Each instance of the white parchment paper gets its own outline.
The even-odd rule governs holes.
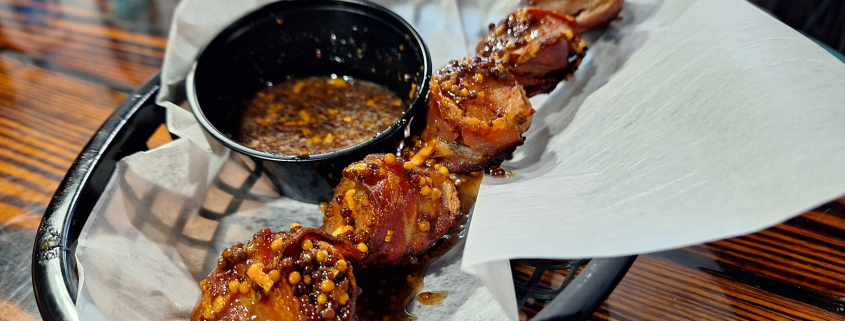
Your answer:
[[[628,255],[678,247],[753,232],[782,221],[845,193],[845,66],[815,44],[745,2],[732,0],[627,0],[620,19],[602,33],[592,34],[589,53],[575,77],[550,94],[531,98],[537,111],[525,145],[503,166],[517,174],[509,179],[484,179],[467,239],[435,263],[425,278],[426,291],[449,291],[448,299],[438,307],[414,305],[408,308],[424,320],[485,320],[517,317],[508,259],[527,257],[570,258]],[[263,225],[279,231],[293,222],[319,226],[317,207],[278,197],[268,183],[254,173],[254,165],[233,156],[202,132],[190,113],[173,102],[181,102],[182,81],[198,52],[228,23],[268,1],[184,0],[177,9],[166,54],[158,103],[168,108],[168,128],[183,138],[155,150],[134,155],[122,161],[80,236],[77,255],[81,268],[81,290],[77,305],[82,320],[186,320],[199,293],[197,282],[209,272],[219,251],[234,242],[243,242]],[[381,0],[417,28],[429,46],[435,67],[470,53],[487,24],[498,21],[517,6],[516,1],[424,0]],[[491,308],[495,299],[503,309]]]
[[[845,193],[845,65],[798,33],[742,1],[710,0],[696,2],[674,19],[675,9],[664,6],[648,21],[618,33],[608,33],[592,47],[593,60],[581,69],[574,83],[552,94],[535,117],[526,142],[508,166],[518,175],[510,180],[485,180],[480,191],[473,224],[464,254],[463,267],[471,270],[517,257],[600,257],[651,252],[746,234],[777,224]],[[605,65],[602,56],[621,54],[630,56],[622,66]],[[589,74],[605,72],[619,67],[604,85],[600,87]]]

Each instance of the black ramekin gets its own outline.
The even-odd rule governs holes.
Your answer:
[[[297,200],[314,203],[330,199],[333,187],[339,182],[343,168],[369,154],[395,151],[403,138],[405,130],[412,117],[425,107],[432,67],[428,50],[421,37],[405,20],[383,7],[363,0],[287,0],[269,4],[245,16],[222,31],[201,53],[186,80],[187,97],[196,119],[210,135],[232,150],[252,158],[266,173],[283,195]],[[329,75],[347,76],[380,84],[410,102],[402,117],[387,129],[366,141],[334,152],[306,155],[290,155],[269,153],[245,147],[232,139],[237,130],[242,103],[267,86],[292,79]]]

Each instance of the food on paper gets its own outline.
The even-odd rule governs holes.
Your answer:
[[[529,96],[552,91],[560,81],[568,79],[573,76],[585,54],[586,45],[582,38],[574,18],[551,10],[536,8],[522,8],[510,14],[497,24],[490,24],[488,33],[482,38],[477,46],[476,51],[481,56],[501,59]]]
[[[326,207],[322,230],[355,246],[365,256],[358,266],[367,267],[390,266],[416,261],[418,256],[428,249],[439,239],[449,231],[461,215],[461,205],[454,181],[450,178],[448,169],[432,160],[417,164],[391,154],[371,154],[361,161],[348,166],[343,172],[344,177],[335,189],[334,198]]]
[[[237,243],[223,252],[217,262],[217,266],[201,284],[202,295],[195,306],[191,319],[195,321],[230,320],[356,320],[355,311],[356,298],[360,291],[356,283],[351,262],[361,258],[359,250],[320,231],[295,224],[289,232],[272,233],[269,228],[263,228],[246,244]]]
[[[502,61],[486,57],[475,56],[451,61],[445,66],[435,71],[432,77],[428,108],[426,116],[426,125],[419,137],[420,142],[404,151],[405,155],[418,159],[425,158],[433,159],[453,173],[464,173],[477,171],[497,166],[519,146],[525,141],[522,135],[530,126],[534,111],[524,91]]]
[[[526,5],[554,10],[569,15],[574,16],[580,30],[583,32],[599,29],[604,27],[619,15],[623,5],[624,0],[522,0]]]

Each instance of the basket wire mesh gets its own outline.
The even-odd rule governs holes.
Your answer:
[[[202,261],[201,268],[190,270],[191,274],[197,279],[203,278],[205,273],[214,268],[220,250],[213,246],[226,240],[232,229],[258,229],[254,227],[221,222],[236,214],[251,203],[267,203],[278,199],[279,195],[272,187],[260,164],[233,152],[218,177],[214,179],[211,187],[198,211],[190,206],[183,206],[175,217],[164,217],[152,206],[135,206],[134,213],[131,217],[132,225],[149,235],[149,230],[157,230],[155,234],[163,237],[157,241],[175,244],[184,257],[194,257]],[[517,303],[520,308],[520,320],[529,320],[542,309],[545,304],[556,297],[577,275],[590,259],[574,260],[518,259],[511,261]],[[126,178],[124,173],[119,181],[129,204],[154,204],[165,196],[156,187],[138,195]]]

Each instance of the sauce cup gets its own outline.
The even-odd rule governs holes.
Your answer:
[[[269,4],[245,16],[225,29],[203,50],[186,79],[186,94],[193,113],[200,124],[209,134],[231,150],[254,160],[284,196],[312,203],[331,200],[333,187],[339,182],[343,168],[371,153],[395,152],[401,143],[411,118],[425,108],[432,66],[428,49],[416,31],[398,15],[376,4],[358,0],[287,0]],[[366,141],[335,151],[317,154],[299,155],[276,154],[249,148],[235,141],[243,103],[268,86],[293,79],[331,75],[373,82],[392,91],[405,101],[405,113],[386,129]]]

